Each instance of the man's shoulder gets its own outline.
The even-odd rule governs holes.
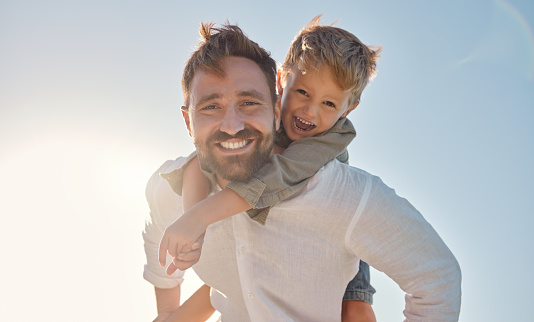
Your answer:
[[[188,157],[181,156],[173,160],[168,160],[163,163],[155,172],[154,175],[158,175],[159,176],[167,174],[180,170],[188,161]]]
[[[184,167],[190,159],[190,157],[185,157],[181,156],[173,160],[168,160],[163,163],[151,176],[147,183],[145,192],[148,200],[153,199],[154,195],[162,194],[162,191],[170,191],[175,190],[173,186],[173,181],[180,180],[176,177],[181,177]],[[176,191],[172,192],[176,194]],[[181,189],[181,182],[180,187]]]
[[[377,177],[362,169],[341,162],[336,159],[334,159],[328,163],[317,173],[325,172],[321,175],[336,176],[347,176],[373,177]]]
[[[319,186],[338,191],[355,189],[358,191],[363,192],[362,188],[368,185],[370,185],[376,188],[385,186],[385,185],[381,178],[360,168],[346,164],[334,159],[328,163],[322,168],[311,178],[310,183],[311,186]]]

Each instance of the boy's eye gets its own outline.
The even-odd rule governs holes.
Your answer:
[[[298,89],[297,92],[306,96],[309,96],[307,92],[301,89]]]
[[[335,104],[329,101],[325,101],[324,104],[328,105],[327,106],[335,108],[336,107]]]

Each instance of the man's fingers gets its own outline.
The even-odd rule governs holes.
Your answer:
[[[166,263],[166,259],[168,244],[168,238],[164,235],[160,243],[158,253],[158,257],[160,265],[160,266],[165,267]]]

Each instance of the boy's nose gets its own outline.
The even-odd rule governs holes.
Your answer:
[[[311,117],[316,117],[318,114],[319,108],[318,104],[310,102],[310,103],[305,106],[303,110],[306,116]]]
[[[238,132],[244,129],[244,121],[242,113],[235,107],[228,107],[225,112],[220,126],[220,130],[230,135],[234,135]]]

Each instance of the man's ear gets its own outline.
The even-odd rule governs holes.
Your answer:
[[[182,116],[186,125],[189,134],[192,138],[192,135],[190,123],[189,110],[184,106],[181,107]]]
[[[283,88],[282,83],[283,85],[282,74],[281,69],[279,69],[277,73],[277,80],[276,82],[278,94],[279,95],[281,96],[283,93]]]
[[[359,105],[359,102],[356,103],[351,106],[349,106],[347,110],[341,117],[345,117]]]

